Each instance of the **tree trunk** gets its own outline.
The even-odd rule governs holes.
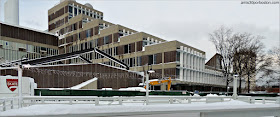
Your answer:
[[[248,76],[248,93],[250,93],[250,74],[249,72],[247,78]]]
[[[239,95],[241,92],[241,87],[242,83],[241,76],[239,76],[239,87],[238,91]]]

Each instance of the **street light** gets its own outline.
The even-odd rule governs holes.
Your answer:
[[[149,69],[149,64],[148,66],[148,71],[146,73],[146,105],[150,104],[149,103],[149,97],[148,99],[149,95],[149,75],[150,73],[154,73],[155,72],[152,68],[152,65],[150,71]]]
[[[237,79],[238,75],[234,75],[233,86],[233,99],[236,100],[237,98]]]

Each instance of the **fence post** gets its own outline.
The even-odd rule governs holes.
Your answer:
[[[188,103],[191,103],[191,98],[188,98]]]
[[[120,97],[118,99],[119,101],[119,105],[122,105],[122,98]]]
[[[6,111],[6,100],[4,98],[3,105],[3,111]]]
[[[171,104],[173,104],[173,99],[174,98],[170,97],[169,102]]]
[[[70,105],[72,105],[72,101],[73,101],[71,97],[70,99]]]
[[[14,107],[13,98],[11,101],[11,109],[15,108]]]
[[[96,106],[99,105],[99,98],[95,98],[95,104]]]

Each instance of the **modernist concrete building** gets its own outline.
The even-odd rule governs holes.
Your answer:
[[[46,56],[57,55],[58,53],[58,37],[51,33],[47,32],[40,31],[33,29],[16,25],[5,23],[0,22],[0,63],[9,62],[17,60],[24,58],[33,59],[42,57]]]
[[[56,5],[48,11],[49,23],[49,31],[58,35],[59,39],[58,45],[60,54],[64,53],[68,53],[85,49],[96,47],[110,55],[126,63],[130,66],[130,70],[135,71],[145,71],[152,67],[156,72],[155,74],[150,74],[152,79],[156,78],[171,77],[176,80],[173,84],[172,88],[178,90],[211,90],[210,87],[216,87],[216,90],[226,90],[225,82],[222,76],[222,72],[218,70],[212,69],[205,67],[205,52],[178,41],[168,41],[143,32],[139,32],[129,28],[103,20],[103,13],[95,9],[88,3],[84,5],[76,2],[75,0],[63,0],[58,4]],[[113,66],[119,66],[103,57],[93,53],[89,53],[83,57],[85,57],[95,63],[102,63]],[[72,59],[74,60],[65,61],[66,64],[73,63],[82,63],[77,59]],[[156,87],[158,88],[165,89],[164,85]]]

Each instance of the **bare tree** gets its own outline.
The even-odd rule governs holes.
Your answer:
[[[256,69],[257,55],[261,52],[263,48],[263,45],[260,40],[264,37],[259,36],[255,36],[249,33],[233,33],[232,29],[221,26],[219,29],[210,34],[210,41],[215,45],[217,53],[221,55],[221,60],[224,77],[226,78],[226,87],[228,87],[228,84],[232,81],[231,77],[228,77],[232,74],[238,74],[239,76],[240,82],[239,89],[239,93],[241,93],[241,86],[242,82],[241,78],[245,75],[247,76],[248,80],[248,86],[250,86],[250,79],[253,74],[255,74]]]
[[[223,72],[223,74],[226,79],[226,87],[228,87],[228,86],[232,79],[231,80],[229,76],[232,74],[233,68],[232,69],[233,55],[234,55],[233,52],[234,48],[235,48],[232,43],[233,35],[232,29],[221,26],[220,28],[212,32],[209,36],[210,36],[210,40],[215,46],[217,53],[221,55],[221,60]]]
[[[279,88],[280,86],[280,54],[280,48],[275,47],[270,50],[269,51],[267,56],[266,57],[268,63],[269,61],[269,64],[265,63],[260,66],[259,71],[259,76],[258,82],[259,82],[263,83],[261,85],[269,87],[271,85],[278,85],[276,84],[278,81]]]

